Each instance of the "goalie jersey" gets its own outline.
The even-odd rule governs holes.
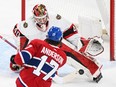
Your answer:
[[[79,42],[80,38],[78,34],[78,32],[74,24],[72,23],[71,23],[65,19],[63,18],[59,15],[49,15],[49,20],[46,24],[45,26],[41,26],[41,28],[46,28],[46,31],[44,32],[40,29],[38,29],[38,27],[35,22],[33,17],[30,18],[24,21],[22,21],[15,25],[14,30],[13,28],[13,32],[16,38],[15,37],[16,44],[18,48],[18,49],[22,50],[27,44],[28,43],[32,40],[35,39],[40,39],[44,40],[46,38],[46,34],[49,29],[51,26],[55,26],[60,27],[63,32],[64,32],[64,36],[63,37],[69,41],[74,45],[77,46],[78,44],[78,40]]]

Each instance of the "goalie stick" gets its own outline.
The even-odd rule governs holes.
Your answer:
[[[18,50],[16,46],[14,45],[9,41],[2,36],[0,34],[0,38],[5,42],[15,49]]]

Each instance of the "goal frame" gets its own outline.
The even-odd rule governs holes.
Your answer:
[[[26,0],[21,0],[21,21],[25,20],[26,16],[25,13],[26,15]]]
[[[115,0],[110,0],[110,61],[115,61]]]
[[[114,45],[115,41],[115,0],[110,0],[110,45],[109,43],[110,47],[110,61],[115,61],[115,43]],[[22,21],[26,19],[26,14],[25,16],[26,12],[26,0],[21,0],[21,19]]]

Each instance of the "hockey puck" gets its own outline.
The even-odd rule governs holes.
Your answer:
[[[84,74],[84,70],[82,69],[80,69],[79,72],[80,75],[83,75]]]

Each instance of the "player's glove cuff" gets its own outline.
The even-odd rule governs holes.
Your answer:
[[[10,59],[10,62],[14,64],[16,64],[14,60],[15,55],[12,55]]]
[[[22,67],[17,64],[10,63],[10,69],[13,71],[19,71],[21,68]]]

